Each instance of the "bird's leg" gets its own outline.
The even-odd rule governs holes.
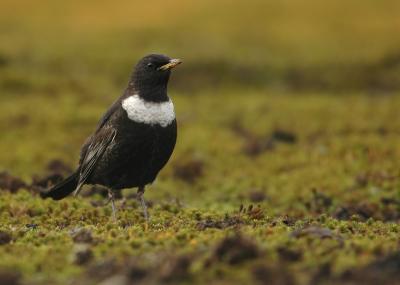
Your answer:
[[[145,187],[144,186],[140,186],[138,189],[137,193],[137,197],[141,204],[143,211],[144,217],[146,222],[148,222],[149,218],[148,217],[147,207],[144,198]]]
[[[107,203],[111,202],[112,210],[113,221],[116,222],[117,220],[116,216],[116,212],[115,201],[114,194],[113,190],[109,189],[108,190],[108,199],[109,199]]]

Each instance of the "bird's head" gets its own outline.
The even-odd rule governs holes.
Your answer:
[[[135,67],[131,80],[130,84],[138,95],[149,101],[158,101],[162,100],[162,93],[166,93],[167,86],[172,68],[173,68],[183,62],[179,59],[172,59],[167,56],[159,54],[151,54],[144,57],[139,61]]]

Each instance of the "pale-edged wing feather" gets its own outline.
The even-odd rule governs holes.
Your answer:
[[[75,191],[75,195],[79,193],[80,189],[87,180],[91,174],[97,163],[101,158],[107,149],[113,142],[117,133],[115,129],[111,127],[106,128],[102,128],[98,130],[98,132],[93,135],[90,141],[86,151],[82,160],[81,160],[79,180],[78,185]]]

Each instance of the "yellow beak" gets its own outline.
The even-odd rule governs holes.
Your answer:
[[[173,68],[178,65],[182,63],[182,60],[178,59],[171,59],[168,63],[158,68],[157,70],[161,70],[163,71]]]

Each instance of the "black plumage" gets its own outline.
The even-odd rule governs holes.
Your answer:
[[[141,59],[134,69],[127,88],[121,97],[117,100],[113,104],[103,116],[99,122],[95,132],[87,139],[82,148],[78,168],[73,174],[41,195],[58,200],[64,198],[74,191],[78,194],[83,184],[97,184],[105,186],[109,189],[109,196],[112,203],[115,218],[115,210],[113,195],[114,191],[126,188],[138,187],[138,196],[141,202],[147,220],[147,211],[143,196],[145,186],[154,181],[160,171],[168,161],[173,151],[176,142],[177,132],[177,126],[172,103],[167,94],[167,86],[172,68],[182,62],[163,55],[152,54]]]

